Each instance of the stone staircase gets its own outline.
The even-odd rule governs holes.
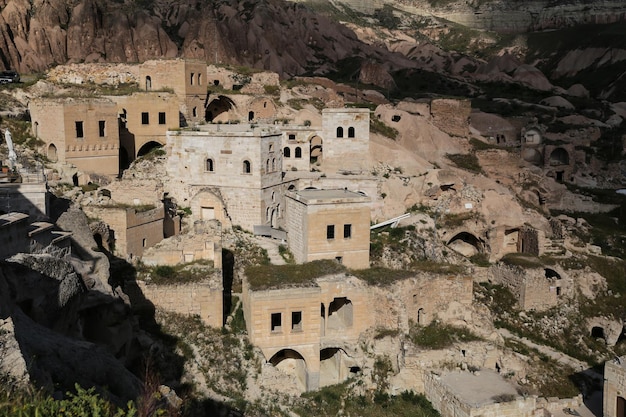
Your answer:
[[[276,265],[285,265],[285,262],[283,258],[280,254],[278,249],[279,245],[284,244],[286,247],[286,243],[282,243],[281,241],[265,237],[259,236],[254,236],[254,242],[259,246],[266,250],[271,263],[271,264]]]

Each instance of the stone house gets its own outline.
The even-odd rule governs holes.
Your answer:
[[[376,323],[370,311],[370,289],[357,278],[338,274],[317,279],[312,285],[305,287],[268,289],[264,290],[255,288],[254,277],[248,277],[244,282],[242,297],[246,325],[251,342],[260,348],[268,362],[295,376],[302,390],[312,390],[344,380],[353,371],[358,367],[352,357],[350,346],[356,342],[360,334]]]
[[[29,110],[31,115],[33,135],[44,142],[42,153],[48,157],[51,161],[72,164],[82,171],[113,176],[117,176],[119,169],[119,150],[120,146],[116,104],[109,99],[99,98],[82,99],[74,98],[65,98],[61,99],[34,99],[29,104]]]
[[[608,417],[626,417],[626,356],[622,356],[611,360],[605,363],[604,374],[603,409],[603,416]]]
[[[350,268],[357,269],[365,269],[369,267],[370,219],[370,199],[360,194],[345,190],[300,190],[286,193],[286,205],[288,245],[298,263],[302,263],[320,259],[334,259]]]
[[[117,110],[119,117],[120,159],[120,168],[125,169],[134,159],[147,153],[156,147],[166,145],[166,131],[179,128],[179,103],[175,94],[164,92],[144,92],[136,93],[126,96],[110,96],[111,100],[117,103]]]
[[[192,212],[195,219],[205,219],[227,217],[232,223],[250,231],[256,226],[265,224],[277,229],[284,221],[284,199],[281,144],[282,133],[273,126],[255,127],[248,125],[203,125],[192,131],[168,132],[167,141],[168,162],[167,174],[185,185],[179,190],[172,190],[171,195],[181,202],[191,199],[202,190],[214,189],[212,201],[220,206],[203,206],[200,212]]]
[[[318,146],[321,150],[317,158],[323,158],[325,171],[351,173],[360,173],[367,169],[367,156],[369,152],[369,133],[370,113],[369,109],[357,108],[335,108],[322,110],[322,125],[320,135],[320,143],[311,143],[311,148]],[[313,135],[310,140],[316,139]]]
[[[207,66],[205,62],[193,60],[173,59],[175,60],[157,60],[147,61],[139,66],[139,85],[141,89],[148,91],[171,89],[178,98],[179,104],[179,110],[185,123],[205,121],[204,109],[207,98]]]

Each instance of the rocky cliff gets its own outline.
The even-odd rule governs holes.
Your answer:
[[[3,67],[16,69],[23,72],[41,71],[53,65],[71,62],[138,62],[153,58],[180,56],[267,69],[283,74],[299,74],[308,69],[322,68],[354,53],[378,56],[386,52],[362,44],[350,30],[321,16],[315,14],[302,5],[275,0],[255,1],[174,1],[168,0],[135,2],[131,0],[116,2],[101,0],[89,0],[78,2],[59,0],[3,0],[0,15],[0,60]]]

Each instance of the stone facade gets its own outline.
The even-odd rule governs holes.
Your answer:
[[[626,356],[623,357],[614,359],[605,363],[604,376],[603,407],[603,417],[626,417]]]
[[[119,133],[121,145],[120,151],[122,155],[120,157],[122,161],[132,162],[138,156],[145,154],[147,150],[157,145],[166,145],[166,132],[179,127],[179,103],[175,94],[164,92],[147,92],[145,93],[137,93],[127,96],[111,96],[111,100],[117,102],[119,118]]]
[[[138,281],[137,283],[144,297],[157,306],[165,310],[187,315],[198,315],[207,326],[220,327],[223,325],[223,289],[221,285],[221,270],[218,274],[220,279],[215,278],[204,282],[180,285],[160,285],[148,284],[142,281]]]
[[[260,347],[266,359],[272,364],[296,377],[302,390],[312,390],[322,386],[340,382],[362,366],[363,356],[357,343],[363,332],[373,328],[400,329],[407,333],[411,322],[428,323],[436,317],[444,321],[471,320],[470,308],[472,301],[472,279],[468,277],[446,277],[418,274],[414,277],[381,286],[369,286],[356,277],[343,273],[318,278],[311,285],[295,287],[286,282],[282,287],[271,289],[256,289],[254,277],[244,278],[242,299],[247,329],[252,343]]]
[[[339,109],[323,109],[322,114],[322,124],[321,137],[323,141],[323,167],[332,172],[340,172],[359,173],[367,169],[367,155],[369,155],[369,133],[370,113],[368,109],[356,108],[341,108]]]
[[[284,288],[258,291],[251,288],[248,280],[244,280],[243,297],[244,314],[249,337],[252,343],[260,348],[268,361],[276,366],[285,360],[294,361],[295,373],[303,390],[314,390],[327,381],[337,381],[340,372],[344,377],[349,373],[350,361],[343,361],[345,366],[332,375],[324,374],[320,379],[320,370],[329,364],[322,363],[327,354],[331,355],[327,360],[337,362],[341,356],[340,349],[349,350],[351,345],[356,342],[360,334],[375,323],[375,317],[369,312],[370,298],[368,288],[359,280],[342,274],[318,279],[314,286],[303,288]]]
[[[139,68],[139,86],[146,91],[172,89],[179,100],[179,110],[187,123],[200,122],[205,119],[204,107],[207,96],[207,67],[205,62],[190,60],[176,59],[174,60],[156,60],[144,62]]]
[[[42,151],[51,161],[72,164],[82,171],[114,176],[118,176],[119,168],[119,146],[120,146],[116,104],[109,99],[34,99],[29,104],[29,110],[31,115],[33,135],[42,140],[45,144]]]
[[[369,206],[370,200],[363,195],[345,190],[304,190],[287,193],[287,227],[289,247],[297,262],[301,263],[321,259],[336,259],[350,268],[357,269],[365,269],[369,267],[370,210]]]
[[[49,201],[49,196],[47,190],[46,182],[44,180],[30,183],[18,183],[0,184],[0,211],[5,212],[19,212],[28,214],[34,220],[38,220],[46,219],[48,215]]]
[[[272,127],[254,128],[242,125],[206,125],[195,131],[168,132],[167,144],[168,158],[168,173],[171,178],[175,178],[189,188],[178,190],[172,190],[172,196],[182,201],[207,188],[218,188],[226,211],[225,215],[234,224],[251,231],[255,225],[270,225],[277,228],[283,221],[284,201],[284,191],[281,186],[282,176],[281,132]],[[215,218],[222,216],[222,207],[212,206]]]
[[[145,249],[154,246],[164,238],[163,223],[165,215],[163,206],[158,207],[150,210],[139,212],[134,208],[120,207],[85,206],[83,209],[88,216],[99,218],[109,225],[114,234],[114,240],[115,254],[126,257],[133,258],[142,256]]]

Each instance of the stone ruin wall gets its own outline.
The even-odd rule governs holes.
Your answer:
[[[561,287],[566,284],[564,280],[560,279],[556,280],[550,280],[545,277],[545,271],[540,268],[526,269],[500,264],[490,267],[490,274],[494,283],[503,285],[510,289],[517,300],[520,308],[524,310],[533,310],[542,311],[558,305],[557,287]],[[562,288],[562,295],[566,289]]]
[[[136,281],[144,297],[156,306],[168,311],[186,315],[198,315],[206,325],[214,327],[221,327],[223,324],[223,289],[221,285],[221,273],[219,279],[213,280],[210,282],[205,282],[189,284],[171,285],[160,285],[148,284],[141,281]]]

